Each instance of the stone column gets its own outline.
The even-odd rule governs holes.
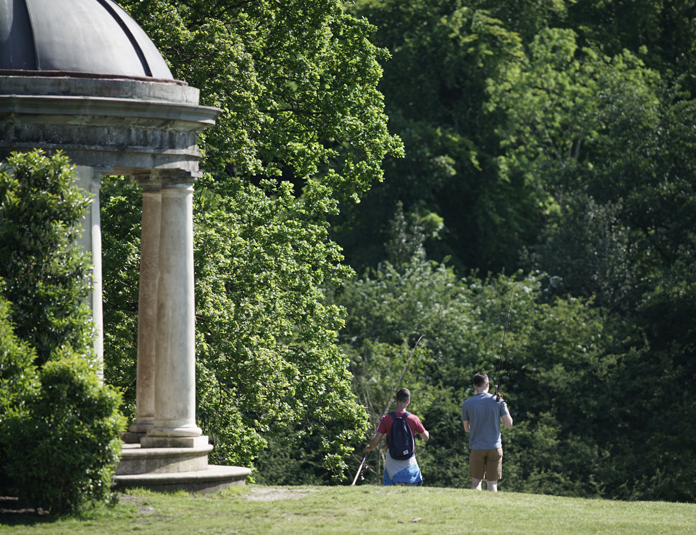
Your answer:
[[[101,177],[111,172],[112,168],[106,167],[75,166],[76,183],[91,196],[92,202],[84,214],[82,223],[83,231],[80,241],[82,248],[90,254],[92,265],[92,289],[88,298],[91,309],[95,328],[94,353],[97,365],[97,375],[103,380],[103,302],[102,279],[102,256],[100,206]]]
[[[136,391],[136,420],[129,428],[129,433],[124,434],[123,438],[125,442],[137,443],[152,428],[155,414],[155,389],[158,289],[161,205],[161,185],[149,175],[133,177],[140,183],[143,192],[142,209],[138,325],[137,370]]]
[[[97,374],[103,382],[104,362],[103,305],[102,248],[100,210],[100,192],[101,186],[100,179],[102,175],[96,173],[91,182],[91,190],[93,201],[91,205],[91,224],[92,228],[91,237],[91,242],[93,273],[92,308],[95,327],[94,351],[97,361]]]
[[[192,202],[193,198],[193,180],[187,173],[174,175],[161,175],[161,217],[157,322],[157,349],[155,383],[155,412],[153,426],[141,440],[142,447],[197,447],[207,443],[207,437],[202,437],[202,431],[196,424],[195,399],[195,323]]]

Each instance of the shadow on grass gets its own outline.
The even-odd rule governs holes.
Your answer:
[[[41,508],[35,508],[25,503],[20,502],[17,498],[0,496],[0,526],[31,526],[54,523],[67,518],[87,520],[93,520],[95,515],[106,510],[113,509],[118,500],[112,498],[111,502],[98,504],[92,503],[80,510],[67,513],[57,514]]]
[[[54,522],[58,519],[56,515],[50,515],[48,511],[27,507],[20,503],[17,498],[9,497],[0,497],[0,525],[9,526],[19,526],[17,525],[31,526],[39,524],[49,524]]]

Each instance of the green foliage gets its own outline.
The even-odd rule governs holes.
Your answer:
[[[619,218],[624,202],[600,204],[586,194],[565,195],[558,214],[549,218],[549,223],[540,236],[540,243],[526,252],[525,261],[529,264],[553,274],[549,284],[551,291],[560,294],[569,293],[586,297],[594,296],[597,303],[606,306],[614,307],[624,302],[633,294],[637,280],[635,259],[636,251],[628,230]]]
[[[384,63],[385,75],[380,85],[390,119],[390,129],[404,140],[406,157],[399,160],[388,158],[385,162],[385,182],[368,193],[359,206],[342,205],[342,215],[335,220],[334,236],[346,249],[347,259],[358,271],[375,266],[385,257],[384,246],[395,201],[401,201],[406,212],[434,213],[444,220],[443,240],[426,243],[431,257],[441,261],[448,256],[461,273],[474,268],[498,270],[503,267],[514,269],[520,245],[534,239],[539,227],[536,193],[515,176],[512,181],[499,173],[497,158],[501,152],[496,131],[497,119],[485,113],[487,85],[503,79],[508,71],[516,69],[525,54],[521,37],[477,3],[452,0],[391,0],[386,2],[366,1],[357,3],[355,11],[378,26],[372,41],[392,52],[392,59]]]
[[[639,82],[641,76],[632,76],[633,85],[620,84],[615,80],[603,88],[591,114],[580,122],[597,128],[594,140],[587,144],[583,160],[562,170],[550,165],[538,174],[543,182],[557,184],[561,209],[550,217],[539,244],[531,248],[530,266],[549,272],[554,293],[587,296],[594,295],[596,302],[622,315],[629,333],[636,327],[641,330],[651,350],[642,351],[626,361],[621,381],[632,393],[618,404],[626,415],[638,412],[651,416],[641,422],[632,417],[619,421],[624,441],[645,442],[640,433],[650,432],[648,443],[653,471],[636,478],[635,485],[622,485],[615,491],[617,496],[693,500],[694,490],[690,469],[675,471],[676,485],[669,485],[662,474],[669,470],[676,454],[690,467],[694,444],[691,430],[676,422],[691,406],[689,399],[674,394],[675,384],[689,392],[694,387],[693,356],[693,270],[684,267],[693,264],[692,251],[696,195],[694,191],[693,127],[694,104],[677,91]],[[665,450],[662,429],[666,420],[672,423],[670,447]],[[603,479],[610,482],[616,471],[632,469],[626,465],[606,473]],[[633,454],[626,454],[627,463],[640,464]]]
[[[39,372],[40,389],[26,400],[24,409],[8,411],[1,424],[0,447],[3,451],[3,470],[8,477],[7,490],[25,503],[57,513],[77,510],[88,502],[102,500],[110,495],[111,476],[120,452],[119,433],[124,430],[124,420],[118,409],[120,398],[114,390],[99,383],[95,371],[83,355],[77,355],[62,349]]]
[[[658,101],[657,94],[659,74],[646,68],[639,59],[627,52],[612,58],[602,56],[592,49],[578,50],[574,31],[547,29],[539,33],[529,47],[529,55],[514,69],[508,70],[502,80],[489,80],[487,109],[494,114],[505,113],[497,129],[505,153],[497,158],[502,177],[508,180],[519,174],[528,188],[538,192],[536,201],[542,214],[550,214],[558,209],[558,201],[570,186],[578,185],[572,179],[586,169],[596,169],[596,156],[606,152],[606,146],[611,144],[617,118],[607,116],[618,104],[623,113],[630,112],[637,122],[645,121],[642,131],[647,127]]]
[[[124,421],[119,411],[120,397],[112,388],[101,385],[95,370],[89,312],[84,302],[89,288],[89,274],[85,254],[77,251],[75,241],[79,235],[79,220],[89,201],[72,183],[74,179],[67,159],[60,155],[49,157],[37,152],[12,155],[0,173],[0,251],[4,281],[0,298],[0,450],[0,494],[19,497],[23,503],[58,513],[77,510],[87,503],[104,499],[110,492],[111,474],[118,457]]]
[[[365,415],[352,399],[346,359],[335,344],[336,332],[342,325],[340,309],[325,302],[319,286],[325,282],[339,280],[345,276],[345,269],[336,264],[340,258],[337,246],[327,239],[326,223],[312,216],[311,195],[296,200],[288,183],[264,183],[267,193],[253,186],[230,181],[223,186],[209,180],[198,183],[199,196],[196,211],[197,334],[199,421],[216,443],[215,456],[219,461],[249,465],[264,444],[263,434],[285,433],[294,428],[292,445],[296,447],[318,433],[322,436],[317,450],[323,455],[326,468],[341,479],[345,458],[364,431]]]
[[[75,243],[80,233],[79,220],[90,202],[76,186],[72,185],[74,179],[67,157],[60,155],[49,157],[39,150],[29,153],[15,154],[0,166],[0,278],[5,280],[4,295],[12,303],[11,318],[16,336],[36,349],[38,366],[45,363],[53,350],[64,346],[83,347],[91,342],[92,332],[88,309],[85,302],[88,295],[91,276],[86,253],[79,251]]]
[[[13,325],[10,320],[10,305],[0,292],[0,415],[6,415],[10,409],[21,406],[28,394],[36,388],[36,375],[34,366],[35,352],[27,343],[19,340],[14,333]],[[0,280],[0,291],[3,283]],[[0,472],[4,468],[0,464]],[[5,476],[1,480],[6,481]]]
[[[567,2],[567,16],[564,26],[571,25],[585,43],[594,43],[600,46],[606,54],[613,55],[619,54],[625,50],[641,54],[649,67],[658,70],[672,80],[680,79],[687,83],[689,91],[693,92],[696,87],[694,83],[694,55],[696,51],[693,32],[690,22],[696,14],[696,6],[691,2],[642,0],[635,2],[620,0],[601,1],[595,0],[578,0],[574,2]]]
[[[0,292],[0,433],[4,434],[7,426],[7,418],[13,413],[23,415],[28,411],[27,402],[36,391],[38,387],[38,381],[36,369],[34,362],[36,358],[35,351],[25,342],[20,341],[15,335],[10,318],[10,305]],[[4,444],[0,441],[0,495],[7,496],[10,479],[7,461],[9,455]]]
[[[264,437],[267,443],[265,448],[259,452],[258,458],[254,465],[255,469],[253,475],[255,483],[262,485],[281,485],[285,486],[302,485],[327,485],[334,484],[338,481],[332,478],[332,472],[327,470],[321,454],[318,453],[321,443],[321,437],[317,435],[305,437],[301,444],[297,444],[293,437],[282,434]],[[294,433],[292,427],[288,433]]]
[[[100,195],[102,231],[103,307],[104,341],[104,377],[107,384],[117,387],[124,397],[123,413],[129,419],[135,418],[138,318],[140,245],[142,193],[137,183],[124,178],[111,176],[103,178]]]
[[[695,7],[682,3],[640,2],[628,8],[623,1],[559,0],[523,2],[464,0],[361,1],[353,9],[378,27],[372,42],[392,52],[381,85],[392,130],[404,139],[406,159],[385,161],[385,183],[370,191],[359,206],[345,205],[333,231],[338,242],[345,246],[347,259],[358,271],[375,266],[385,257],[384,245],[395,200],[403,202],[406,212],[426,209],[444,219],[442,240],[427,244],[431,257],[440,261],[448,256],[461,275],[472,269],[513,272],[520,267],[519,252],[533,243],[549,217],[559,209],[559,186],[576,167],[596,169],[594,157],[626,135],[636,140],[639,132],[650,140],[662,130],[648,128],[649,116],[664,97],[656,90],[661,78],[693,91],[693,35],[684,28]],[[638,146],[611,152],[614,161],[630,161]],[[640,130],[621,131],[629,117]],[[611,107],[616,115],[612,118],[605,113]]]
[[[377,60],[388,55],[367,41],[373,26],[347,14],[338,0],[303,0],[238,2],[231,0],[213,3],[203,0],[182,3],[168,0],[146,1],[129,0],[122,3],[140,23],[170,63],[175,78],[184,80],[201,90],[201,103],[223,109],[216,127],[206,132],[202,145],[205,155],[202,166],[220,176],[291,175],[298,181],[318,176],[342,196],[357,198],[382,176],[381,163],[386,154],[398,155],[402,149],[399,140],[387,132],[382,97],[376,87],[382,72]]]

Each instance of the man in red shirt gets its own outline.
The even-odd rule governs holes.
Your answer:
[[[396,400],[397,406],[395,412],[384,415],[371,443],[366,446],[365,452],[371,451],[378,446],[383,436],[389,435],[394,419],[393,415],[400,418],[407,414],[405,421],[411,431],[414,439],[417,434],[424,440],[429,440],[429,434],[418,417],[405,411],[410,403],[410,391],[404,387],[397,392]],[[414,450],[414,454],[407,459],[396,459],[388,452],[386,458],[383,482],[384,486],[395,485],[403,485],[422,486],[422,475],[417,463]]]

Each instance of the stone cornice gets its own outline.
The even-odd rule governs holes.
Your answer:
[[[0,159],[15,151],[27,151],[37,147],[52,153],[61,149],[77,165],[112,167],[117,174],[137,174],[152,170],[182,171],[193,179],[199,176],[198,163],[201,155],[196,146],[198,132],[213,125],[221,110],[211,107],[198,105],[199,91],[185,84],[127,79],[65,77],[0,76]]]
[[[87,125],[123,125],[125,121],[130,126],[173,128],[197,131],[215,124],[215,119],[220,113],[219,109],[211,107],[151,100],[141,100],[85,96],[39,95],[0,95],[0,122],[14,122],[13,118],[20,115],[32,117],[27,119],[34,123],[40,117],[44,124],[61,124],[65,123]]]

